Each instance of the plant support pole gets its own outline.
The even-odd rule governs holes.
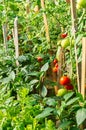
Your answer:
[[[86,37],[83,37],[82,42],[82,64],[81,71],[82,69],[81,78],[81,93],[83,96],[84,99],[85,97],[85,92],[86,78]]]
[[[5,23],[2,27],[3,33],[4,44],[4,48],[6,52],[7,46],[7,25]]]
[[[13,35],[14,39],[15,51],[16,61],[16,65],[19,66],[18,57],[19,57],[19,53],[18,40],[18,18],[16,17],[14,21],[14,26]]]
[[[26,0],[26,13],[29,14],[30,10],[29,8],[30,0]]]
[[[77,22],[76,17],[76,4],[75,0],[70,0],[71,4],[71,11],[72,25],[72,33],[75,40],[76,36],[75,32],[76,34],[76,27],[77,29],[76,24],[76,20]],[[77,52],[77,48],[76,43],[74,47],[75,53],[76,66],[77,76],[77,82],[78,88],[78,92],[80,92],[80,79],[79,68],[78,59]]]
[[[46,14],[43,12],[43,16],[45,28],[46,36],[47,41],[50,42],[49,30],[48,25]],[[41,0],[41,6],[44,12],[45,9],[44,0]]]

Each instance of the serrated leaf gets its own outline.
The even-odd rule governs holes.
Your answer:
[[[78,110],[76,114],[76,119],[78,127],[82,122],[83,124],[83,122],[86,118],[86,109],[84,108],[82,108]]]
[[[49,66],[48,62],[42,66],[41,71],[47,72],[46,71],[48,70]]]
[[[41,95],[43,97],[45,97],[47,94],[47,89],[44,85],[42,88]]]
[[[50,113],[55,109],[53,108],[48,107],[46,108],[45,108],[43,112],[35,117],[37,119],[44,118],[52,114]]]
[[[77,101],[79,98],[78,97],[76,98],[77,97],[74,98],[69,100],[66,104],[66,106],[70,105]]]

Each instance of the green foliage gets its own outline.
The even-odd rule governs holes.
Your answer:
[[[72,22],[71,21],[70,8],[70,4],[68,4],[63,0],[57,0],[59,1],[51,0],[45,0],[45,9],[42,9],[40,0],[30,0],[29,4],[24,0],[0,0],[0,130],[54,130],[58,129],[67,130],[80,130],[80,125],[85,124],[86,116],[86,102],[83,98],[81,94],[77,93],[76,72],[76,66],[74,46],[76,45],[77,49],[78,63],[80,63],[82,55],[81,56],[82,47],[81,40],[83,36],[86,36],[86,10],[84,9],[77,11],[77,26],[76,39],[74,39],[72,34],[71,27]],[[70,75],[72,84],[74,85],[74,92],[69,92],[62,97],[58,97],[53,93],[52,95],[47,92],[49,92],[48,87],[52,88],[60,83],[55,82],[51,79],[47,79],[52,76],[52,63],[54,58],[58,58],[61,51],[61,34],[67,32],[70,40],[70,45],[66,48],[63,51],[65,55],[65,62],[59,69],[65,74],[70,74],[68,67],[71,63],[72,74]],[[15,52],[14,41],[12,32],[14,24],[14,19],[18,16],[18,31],[19,51],[19,55],[18,59],[19,65],[17,68],[15,61]],[[7,51],[3,47],[3,42],[4,44],[2,28],[3,24],[7,24],[7,36],[11,35],[11,39],[7,41]],[[43,14],[46,13],[48,23],[50,40],[49,44],[46,38],[45,27],[43,19]],[[38,56],[42,56],[43,60],[42,62],[38,62],[37,59]],[[34,9],[37,4],[39,9],[37,13]],[[28,14],[26,10],[27,6],[30,9]],[[72,47],[72,42],[75,44]]]
[[[86,108],[82,108],[77,111],[76,116],[77,123],[79,126],[82,122],[83,124],[83,122],[86,118]]]

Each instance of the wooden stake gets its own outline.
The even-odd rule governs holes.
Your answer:
[[[26,5],[27,3],[26,8],[26,13],[28,14],[30,11],[29,6],[30,0],[26,0]]]
[[[82,40],[82,68],[81,81],[81,93],[83,96],[84,99],[85,97],[85,91],[86,77],[86,38],[85,36]]]
[[[65,60],[64,49],[62,48],[60,48],[59,59],[58,63],[59,69],[57,77],[58,84],[59,82],[59,81],[61,77],[62,75],[63,77],[63,65],[65,65]],[[60,85],[59,83],[58,85]]]
[[[18,58],[19,56],[19,52],[18,39],[18,18],[16,17],[14,21],[14,26],[13,35],[14,39],[15,51],[16,61],[16,65],[19,66]]]
[[[2,27],[3,33],[4,45],[5,52],[7,49],[7,25],[5,23]]]
[[[49,30],[48,25],[47,18],[45,13],[43,13],[43,17],[45,26],[46,38],[49,43],[50,41]],[[45,9],[44,0],[41,0],[41,6],[44,11]]]
[[[71,4],[71,11],[72,25],[72,33],[75,40],[76,36],[76,32],[77,28],[76,23],[77,23],[76,12],[76,4],[75,0],[70,0]],[[79,68],[78,59],[77,52],[77,48],[76,43],[74,49],[75,47],[75,54],[76,64],[77,78],[78,92],[80,92],[80,83],[81,85],[80,80],[81,82],[80,77]]]

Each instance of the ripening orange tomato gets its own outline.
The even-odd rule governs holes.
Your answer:
[[[43,58],[39,56],[37,58],[38,63],[39,62],[43,61]]]
[[[57,67],[53,67],[53,72],[56,73],[58,72],[58,68]]]

